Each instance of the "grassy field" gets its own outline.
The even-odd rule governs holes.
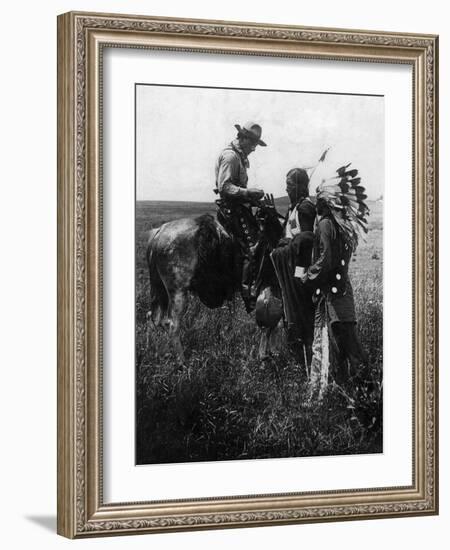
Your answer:
[[[161,330],[152,329],[148,347],[146,335],[146,314],[149,308],[149,279],[145,260],[146,234],[148,230],[172,219],[216,211],[212,203],[140,202],[136,206],[136,400],[137,444],[136,455],[138,464],[156,463],[369,453],[382,452],[382,322],[383,230],[382,203],[371,203],[370,230],[365,243],[361,242],[351,264],[350,275],[354,289],[359,331],[363,345],[369,356],[370,392],[365,385],[347,393],[336,387],[331,387],[320,404],[306,406],[306,374],[286,351],[283,330],[279,334],[278,354],[261,362],[257,355],[260,332],[252,316],[247,315],[239,297],[229,306],[210,311],[194,297],[190,299],[182,324],[181,336],[186,358],[182,366],[176,361],[167,335]],[[287,201],[281,198],[278,202],[279,210],[284,213]]]

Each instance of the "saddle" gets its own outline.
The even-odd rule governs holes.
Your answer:
[[[260,234],[260,229],[257,220],[250,207],[240,203],[235,203],[221,199],[215,200],[217,207],[217,218],[219,222],[227,231],[245,250],[255,245],[259,238]]]
[[[217,219],[230,235],[234,241],[235,259],[235,278],[241,282],[242,295],[248,311],[254,308],[256,298],[262,289],[269,285],[276,284],[269,254],[271,250],[270,241],[265,233],[264,217],[259,209],[255,216],[250,207],[237,203],[232,203],[219,198],[216,202],[217,208]]]

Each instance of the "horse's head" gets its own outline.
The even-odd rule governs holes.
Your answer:
[[[270,248],[275,248],[283,233],[283,227],[281,221],[283,218],[277,211],[275,207],[273,196],[266,196],[263,200],[259,202],[256,212],[256,217],[262,237],[269,244]]]

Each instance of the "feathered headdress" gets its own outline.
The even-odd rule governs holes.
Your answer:
[[[370,211],[365,201],[367,197],[365,189],[361,184],[361,179],[358,175],[358,169],[349,169],[351,162],[337,169],[332,177],[322,179],[316,190],[316,199],[325,201],[330,210],[332,215],[347,241],[355,250],[360,236],[364,237],[368,230],[368,222],[367,217]],[[324,160],[327,150],[319,160],[319,164]]]

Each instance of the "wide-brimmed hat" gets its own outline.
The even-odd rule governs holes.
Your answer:
[[[250,138],[255,141],[258,145],[263,146],[268,145],[260,139],[262,134],[262,130],[261,126],[252,121],[247,121],[242,127],[238,124],[234,125],[238,132],[243,135]]]

